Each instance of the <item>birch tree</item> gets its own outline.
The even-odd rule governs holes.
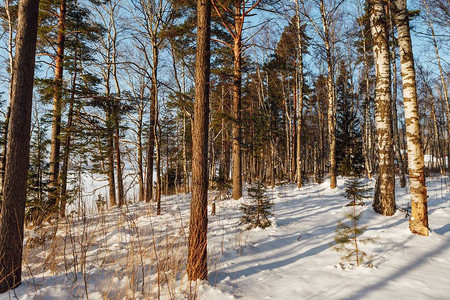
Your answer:
[[[303,46],[301,26],[300,17],[300,0],[296,0],[296,12],[297,46],[297,66],[296,64],[297,94],[296,92],[297,99],[295,99],[297,112],[296,113],[297,117],[296,140],[296,149],[297,187],[300,188],[302,187],[302,169],[301,144],[302,122],[303,98],[303,86],[304,82],[303,69]]]
[[[395,21],[398,33],[398,40],[400,52],[403,93],[408,155],[408,164],[410,184],[411,206],[411,216],[409,220],[409,229],[414,233],[427,236],[429,234],[428,225],[427,198],[427,191],[425,183],[424,168],[424,154],[422,148],[419,111],[417,99],[417,94],[416,79],[408,15],[406,0],[395,0]]]
[[[365,12],[361,2],[358,2],[358,14],[359,16],[357,20],[359,26],[361,37],[361,47],[363,66],[363,95],[363,118],[364,122],[363,131],[364,131],[363,140],[364,145],[363,150],[365,170],[366,176],[371,180],[373,171],[372,142],[372,137],[371,130],[372,124],[370,115],[371,97],[371,92],[370,94],[371,87],[369,75],[370,71],[370,61],[371,55],[368,54],[372,45],[368,45],[371,40],[370,29],[370,23],[367,27],[368,14]]]
[[[425,19],[431,34],[432,41],[435,52],[437,62],[439,70],[440,78],[442,86],[444,102],[446,109],[447,126],[448,164],[448,168],[450,171],[450,103],[448,95],[448,89],[447,82],[445,79],[445,73],[443,68],[437,40],[435,31],[431,15],[431,10],[428,4],[428,0],[421,0],[425,8]],[[450,25],[449,17],[449,13],[448,6],[445,10],[445,4],[441,1],[435,1],[435,6],[442,7],[441,11],[443,12],[442,15],[444,20],[448,20],[442,25],[447,26]]]
[[[375,211],[386,216],[392,216],[395,212],[395,179],[393,149],[393,144],[391,98],[391,78],[388,27],[387,28],[386,1],[382,0],[371,0],[371,14],[370,18],[373,41],[373,50],[376,73],[375,118],[378,152],[378,175],[374,199],[372,204]]]

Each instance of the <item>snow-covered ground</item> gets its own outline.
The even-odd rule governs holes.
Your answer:
[[[157,217],[150,204],[143,203],[132,204],[122,210],[114,209],[105,213],[79,216],[59,224],[26,231],[26,246],[23,272],[25,281],[13,292],[0,295],[0,300],[16,296],[20,299],[70,299],[76,297],[94,299],[159,299],[182,299],[198,297],[205,300],[228,299],[450,299],[450,178],[446,177],[428,178],[430,237],[423,237],[410,234],[404,212],[398,211],[393,217],[384,217],[372,212],[369,199],[366,206],[361,208],[363,214],[360,224],[368,226],[362,237],[375,237],[377,242],[360,246],[363,250],[373,256],[373,268],[364,267],[341,269],[340,255],[331,248],[338,220],[344,220],[348,201],[342,195],[345,179],[339,177],[337,190],[329,190],[327,180],[322,184],[311,184],[299,189],[292,185],[280,186],[273,190],[268,189],[268,195],[274,204],[272,226],[266,229],[244,230],[237,224],[241,215],[239,208],[241,201],[227,200],[217,203],[217,216],[209,216],[208,250],[209,262],[209,282],[188,283],[184,273],[189,214],[189,195],[178,195],[163,198],[163,214]],[[397,188],[397,206],[407,208],[409,201],[408,190]]]

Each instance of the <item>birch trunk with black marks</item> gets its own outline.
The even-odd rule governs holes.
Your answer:
[[[409,222],[409,227],[412,233],[426,236],[429,234],[428,225],[427,194],[427,189],[425,184],[424,167],[424,155],[422,147],[419,110],[418,108],[416,80],[411,38],[406,0],[395,0],[395,6],[396,12],[395,19],[397,27],[401,64],[401,69],[403,84],[403,95],[408,155],[408,164],[410,184],[411,206],[411,216]]]
[[[386,2],[381,0],[371,0],[371,13],[370,18],[373,41],[373,45],[374,59],[376,71],[376,86],[375,105],[376,109],[375,118],[378,152],[378,176],[376,184],[374,200],[372,204],[375,211],[386,216],[392,216],[395,212],[395,179],[393,149],[392,119],[391,106],[391,79],[388,30],[387,26],[386,7]]]
[[[326,9],[324,0],[322,0],[320,2],[320,11],[323,29],[323,33],[321,35],[324,42],[327,66],[327,81],[328,119],[328,132],[329,154],[329,164],[330,186],[331,189],[335,189],[337,184],[336,177],[337,173],[336,156],[336,140],[335,131],[336,127],[335,106],[334,73],[333,57],[331,23],[332,13]]]
[[[297,185],[298,189],[302,187],[302,170],[301,147],[302,121],[303,99],[303,86],[304,82],[303,75],[303,52],[302,37],[300,19],[300,0],[296,0],[297,17],[297,21],[296,25],[297,29],[297,66],[296,70],[297,84],[296,82],[297,90],[297,97],[295,101],[297,102],[296,109],[297,119],[296,142],[296,157]]]

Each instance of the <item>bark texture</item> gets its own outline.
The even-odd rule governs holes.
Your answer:
[[[334,81],[334,66],[332,48],[333,43],[332,38],[332,34],[330,25],[330,12],[326,10],[325,2],[322,0],[320,2],[320,7],[323,29],[323,39],[325,48],[328,74],[327,79],[327,88],[328,110],[328,131],[329,153],[329,165],[330,187],[332,189],[336,188],[337,183],[336,178],[337,173],[336,154],[336,138],[335,134],[336,126],[336,111]]]
[[[53,109],[52,124],[51,141],[50,164],[50,180],[49,205],[54,205],[58,202],[59,186],[58,182],[60,165],[60,141],[61,125],[62,103],[63,66],[64,59],[65,39],[66,0],[61,0],[60,5],[60,10],[58,18],[58,30],[57,45],[55,63],[54,85],[53,102]]]
[[[376,86],[375,105],[376,109],[375,120],[377,138],[378,154],[378,175],[373,205],[374,210],[382,215],[389,216],[393,215],[395,211],[395,172],[394,167],[393,144],[391,98],[391,82],[390,59],[388,41],[388,33],[386,11],[386,2],[378,0],[371,0],[371,14],[370,18],[373,41],[373,45],[374,59],[376,71]]]
[[[207,216],[208,170],[208,144],[209,98],[210,56],[210,34],[211,0],[197,0],[197,27],[196,73],[193,133],[192,183],[192,192],[191,211],[189,233],[189,241],[187,271],[189,280],[207,279],[207,225],[208,221]]]
[[[390,56],[392,68],[392,106],[391,104],[392,112],[393,131],[394,147],[394,151],[395,157],[398,163],[398,167],[400,172],[400,185],[403,189],[406,185],[406,169],[400,149],[400,135],[398,127],[397,97],[397,89],[398,85],[397,80],[397,60],[395,40],[394,29],[394,18],[392,10],[390,8],[389,13],[389,29],[391,41]]]
[[[425,183],[424,168],[424,154],[422,148],[419,111],[418,109],[416,79],[414,61],[406,0],[395,0],[395,7],[396,12],[395,21],[397,26],[401,63],[401,70],[403,85],[403,95],[408,155],[408,165],[410,182],[411,208],[411,216],[409,222],[409,229],[414,233],[427,236],[429,234],[428,225],[427,198],[427,191]]]
[[[23,245],[23,233],[26,192],[26,185],[29,160],[31,116],[36,44],[39,0],[20,0],[19,5],[16,41],[16,52],[13,73],[13,82],[11,104],[10,130],[8,138],[8,148],[6,162],[4,194],[4,198],[1,209],[0,226],[0,294],[21,284],[21,268]]]
[[[233,161],[232,182],[232,197],[236,200],[242,198],[242,167],[241,146],[240,142],[241,138],[241,76],[242,78],[241,69],[241,62],[242,38],[241,33],[236,35],[235,34],[233,47],[234,59],[234,67],[233,90],[233,98],[232,115],[233,119],[232,132],[232,157]],[[242,16],[237,13],[240,9],[241,4],[238,0],[236,4],[235,25],[235,32],[242,32]]]

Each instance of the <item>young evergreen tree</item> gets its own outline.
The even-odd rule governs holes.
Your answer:
[[[351,200],[347,205],[347,206],[351,206],[358,205],[363,206],[365,205],[363,201],[363,199],[368,198],[367,193],[372,190],[369,188],[359,180],[357,178],[353,178],[353,179],[347,182],[346,182],[344,194],[343,194],[346,198]]]
[[[87,150],[91,144],[88,140],[93,138],[93,135],[86,134],[86,129],[81,120],[75,116],[80,114],[83,108],[89,106],[85,99],[90,98],[98,94],[97,89],[99,83],[99,79],[89,71],[89,68],[84,68],[94,61],[94,52],[92,48],[92,42],[97,40],[102,29],[97,23],[93,22],[91,14],[87,8],[80,6],[76,0],[75,2],[69,2],[68,19],[70,22],[70,27],[77,33],[67,36],[66,43],[65,64],[66,74],[70,75],[70,86],[64,86],[64,100],[68,102],[69,108],[67,114],[67,120],[61,132],[62,158],[62,164],[59,178],[60,188],[60,202],[59,209],[61,217],[65,217],[66,203],[71,200],[69,196],[71,191],[68,187],[69,167],[69,158],[73,158],[76,155],[83,155]]]
[[[368,226],[360,226],[359,223],[362,213],[357,210],[357,205],[364,205],[362,199],[367,198],[366,193],[370,190],[357,179],[355,178],[346,183],[346,186],[344,196],[351,201],[347,206],[352,206],[352,210],[345,215],[349,222],[346,223],[339,221],[336,231],[336,235],[334,239],[335,243],[333,250],[343,253],[340,264],[342,268],[357,266],[364,264],[369,267],[372,267],[371,256],[361,249],[359,245],[374,242],[374,238],[369,237],[361,238],[360,237]]]
[[[40,225],[46,216],[48,211],[48,205],[47,198],[49,190],[49,183],[50,183],[48,175],[49,167],[47,160],[49,154],[47,147],[50,141],[46,136],[48,122],[44,122],[41,117],[40,118],[36,112],[34,121],[30,149],[30,165],[28,173],[27,188],[27,196],[25,212],[25,223],[27,224]]]
[[[243,214],[240,220],[240,224],[245,224],[247,230],[252,229],[257,227],[264,228],[271,226],[271,221],[267,218],[273,214],[269,211],[272,209],[272,204],[269,199],[266,195],[266,191],[262,182],[263,181],[259,181],[252,186],[253,187],[248,188],[248,195],[253,199],[251,199],[253,203],[247,204],[241,204],[240,210]]]
[[[351,85],[349,77],[351,76],[346,67],[344,61],[341,61],[340,68],[340,73],[336,81],[337,103],[336,142],[336,159],[339,173],[344,176],[351,176],[359,175],[363,169],[362,142],[362,138],[359,118],[357,108],[354,99],[353,89]]]

